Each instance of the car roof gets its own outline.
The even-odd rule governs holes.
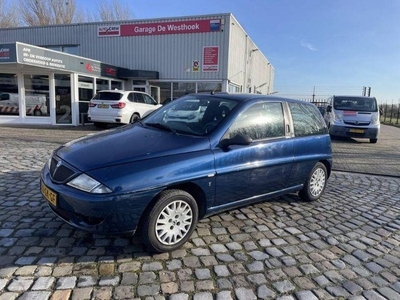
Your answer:
[[[138,93],[147,94],[147,93],[141,91],[125,90],[117,90],[113,89],[115,90],[102,90],[98,91],[98,93],[103,92],[107,92],[122,93],[122,94],[134,92],[134,93]]]
[[[199,93],[187,94],[189,95],[203,98],[206,97],[209,99],[211,97],[215,97],[221,99],[234,100],[242,102],[245,102],[260,99],[258,100],[277,101],[281,101],[297,103],[304,103],[308,104],[313,105],[312,103],[306,101],[289,98],[279,96],[271,95],[260,94],[238,93],[234,93],[230,94],[221,92],[223,93]]]

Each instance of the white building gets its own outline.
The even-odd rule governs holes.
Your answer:
[[[178,97],[188,93],[217,91],[226,92],[243,92],[269,94],[273,91],[274,71],[273,67],[231,13],[212,15],[110,22],[0,29],[0,123],[47,124],[61,124],[78,125],[87,109],[87,104],[96,91],[103,89],[145,90],[161,103],[166,99]],[[31,101],[36,98],[27,96],[35,96],[39,99],[46,98],[45,103]],[[9,101],[12,97],[18,101]]]

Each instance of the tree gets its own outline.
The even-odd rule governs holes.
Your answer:
[[[80,19],[76,12],[76,0],[20,0],[20,10],[23,21],[26,25],[31,26],[37,26],[57,24],[70,24],[75,22]]]
[[[0,28],[4,28],[15,27],[19,26],[20,24],[18,17],[18,13],[15,5],[11,6],[9,6],[7,0],[0,0]]]
[[[129,5],[123,5],[117,0],[99,0],[98,10],[101,22],[102,21],[128,20],[131,19],[131,11]]]

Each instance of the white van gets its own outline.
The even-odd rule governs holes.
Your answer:
[[[324,118],[329,130],[330,136],[335,136],[359,138],[368,138],[372,144],[377,142],[380,130],[380,117],[378,105],[376,100],[374,97],[354,96],[333,96],[329,98]]]
[[[46,95],[38,94],[25,95],[26,103],[26,115],[31,115],[38,116],[47,115],[48,113],[46,103]],[[0,114],[19,114],[19,95],[16,93],[0,93]]]

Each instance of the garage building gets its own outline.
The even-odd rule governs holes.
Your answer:
[[[231,13],[210,15],[124,21],[0,29],[0,123],[30,124],[77,125],[84,122],[89,101],[97,91],[107,89],[139,90],[149,93],[160,103],[189,93],[210,92],[242,92],[268,94],[273,93],[274,68]]]

